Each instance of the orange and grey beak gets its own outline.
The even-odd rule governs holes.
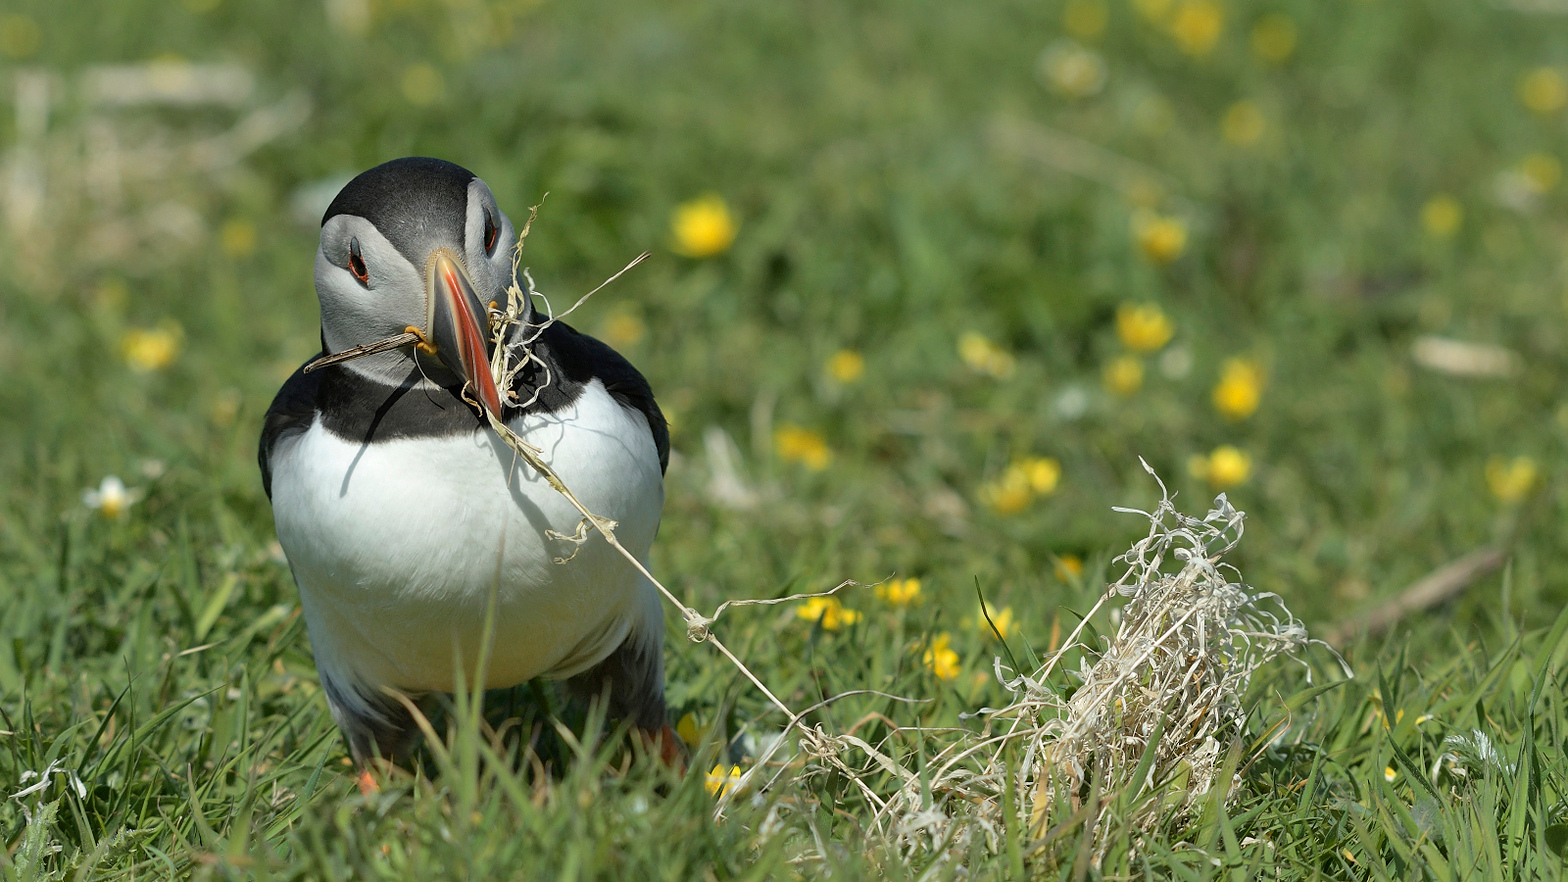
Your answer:
[[[442,363],[464,380],[471,395],[488,411],[499,417],[503,414],[500,396],[491,372],[488,341],[489,331],[488,313],[461,264],[447,249],[443,248],[433,253],[427,264],[427,280],[430,308],[427,338]]]

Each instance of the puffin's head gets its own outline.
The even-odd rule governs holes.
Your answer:
[[[411,157],[388,162],[357,175],[335,198],[323,218],[315,269],[325,351],[330,354],[414,330],[426,344],[368,355],[340,366],[390,382],[401,383],[417,368],[442,385],[466,384],[472,396],[498,415],[502,409],[489,366],[491,339],[486,306],[493,301],[505,304],[505,291],[513,280],[511,251],[517,237],[512,223],[499,209],[488,186],[474,174],[455,164],[433,158]]]

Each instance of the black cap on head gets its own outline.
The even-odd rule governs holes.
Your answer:
[[[428,254],[427,242],[442,235],[452,242],[463,242],[469,185],[476,177],[473,173],[453,163],[429,157],[407,157],[390,161],[361,173],[346,185],[335,197],[322,218],[322,225],[337,215],[354,215],[367,219],[402,253],[417,265],[422,265]]]

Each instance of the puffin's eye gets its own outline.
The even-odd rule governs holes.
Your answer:
[[[355,278],[363,285],[368,287],[368,270],[362,257],[359,244],[356,237],[350,240],[350,254],[348,266]]]
[[[485,217],[484,246],[487,257],[493,255],[498,239],[498,228],[491,214],[487,211]]]

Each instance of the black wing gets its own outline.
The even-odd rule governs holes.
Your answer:
[[[560,391],[568,394],[568,400],[575,399],[575,387],[598,377],[615,400],[624,406],[642,413],[648,422],[657,450],[662,472],[667,469],[670,445],[667,421],[658,406],[648,382],[623,356],[599,340],[577,331],[563,322],[555,322],[546,329],[535,346],[536,355],[557,366],[567,382],[560,384]],[[546,409],[554,409],[558,404],[542,395],[540,403]],[[519,390],[524,398],[529,396]]]
[[[258,451],[258,458],[264,490],[270,500],[271,494],[271,454],[276,445],[289,436],[305,432],[314,421],[317,409],[317,397],[321,373],[304,374],[302,365],[285,382],[275,397],[265,416]]]

